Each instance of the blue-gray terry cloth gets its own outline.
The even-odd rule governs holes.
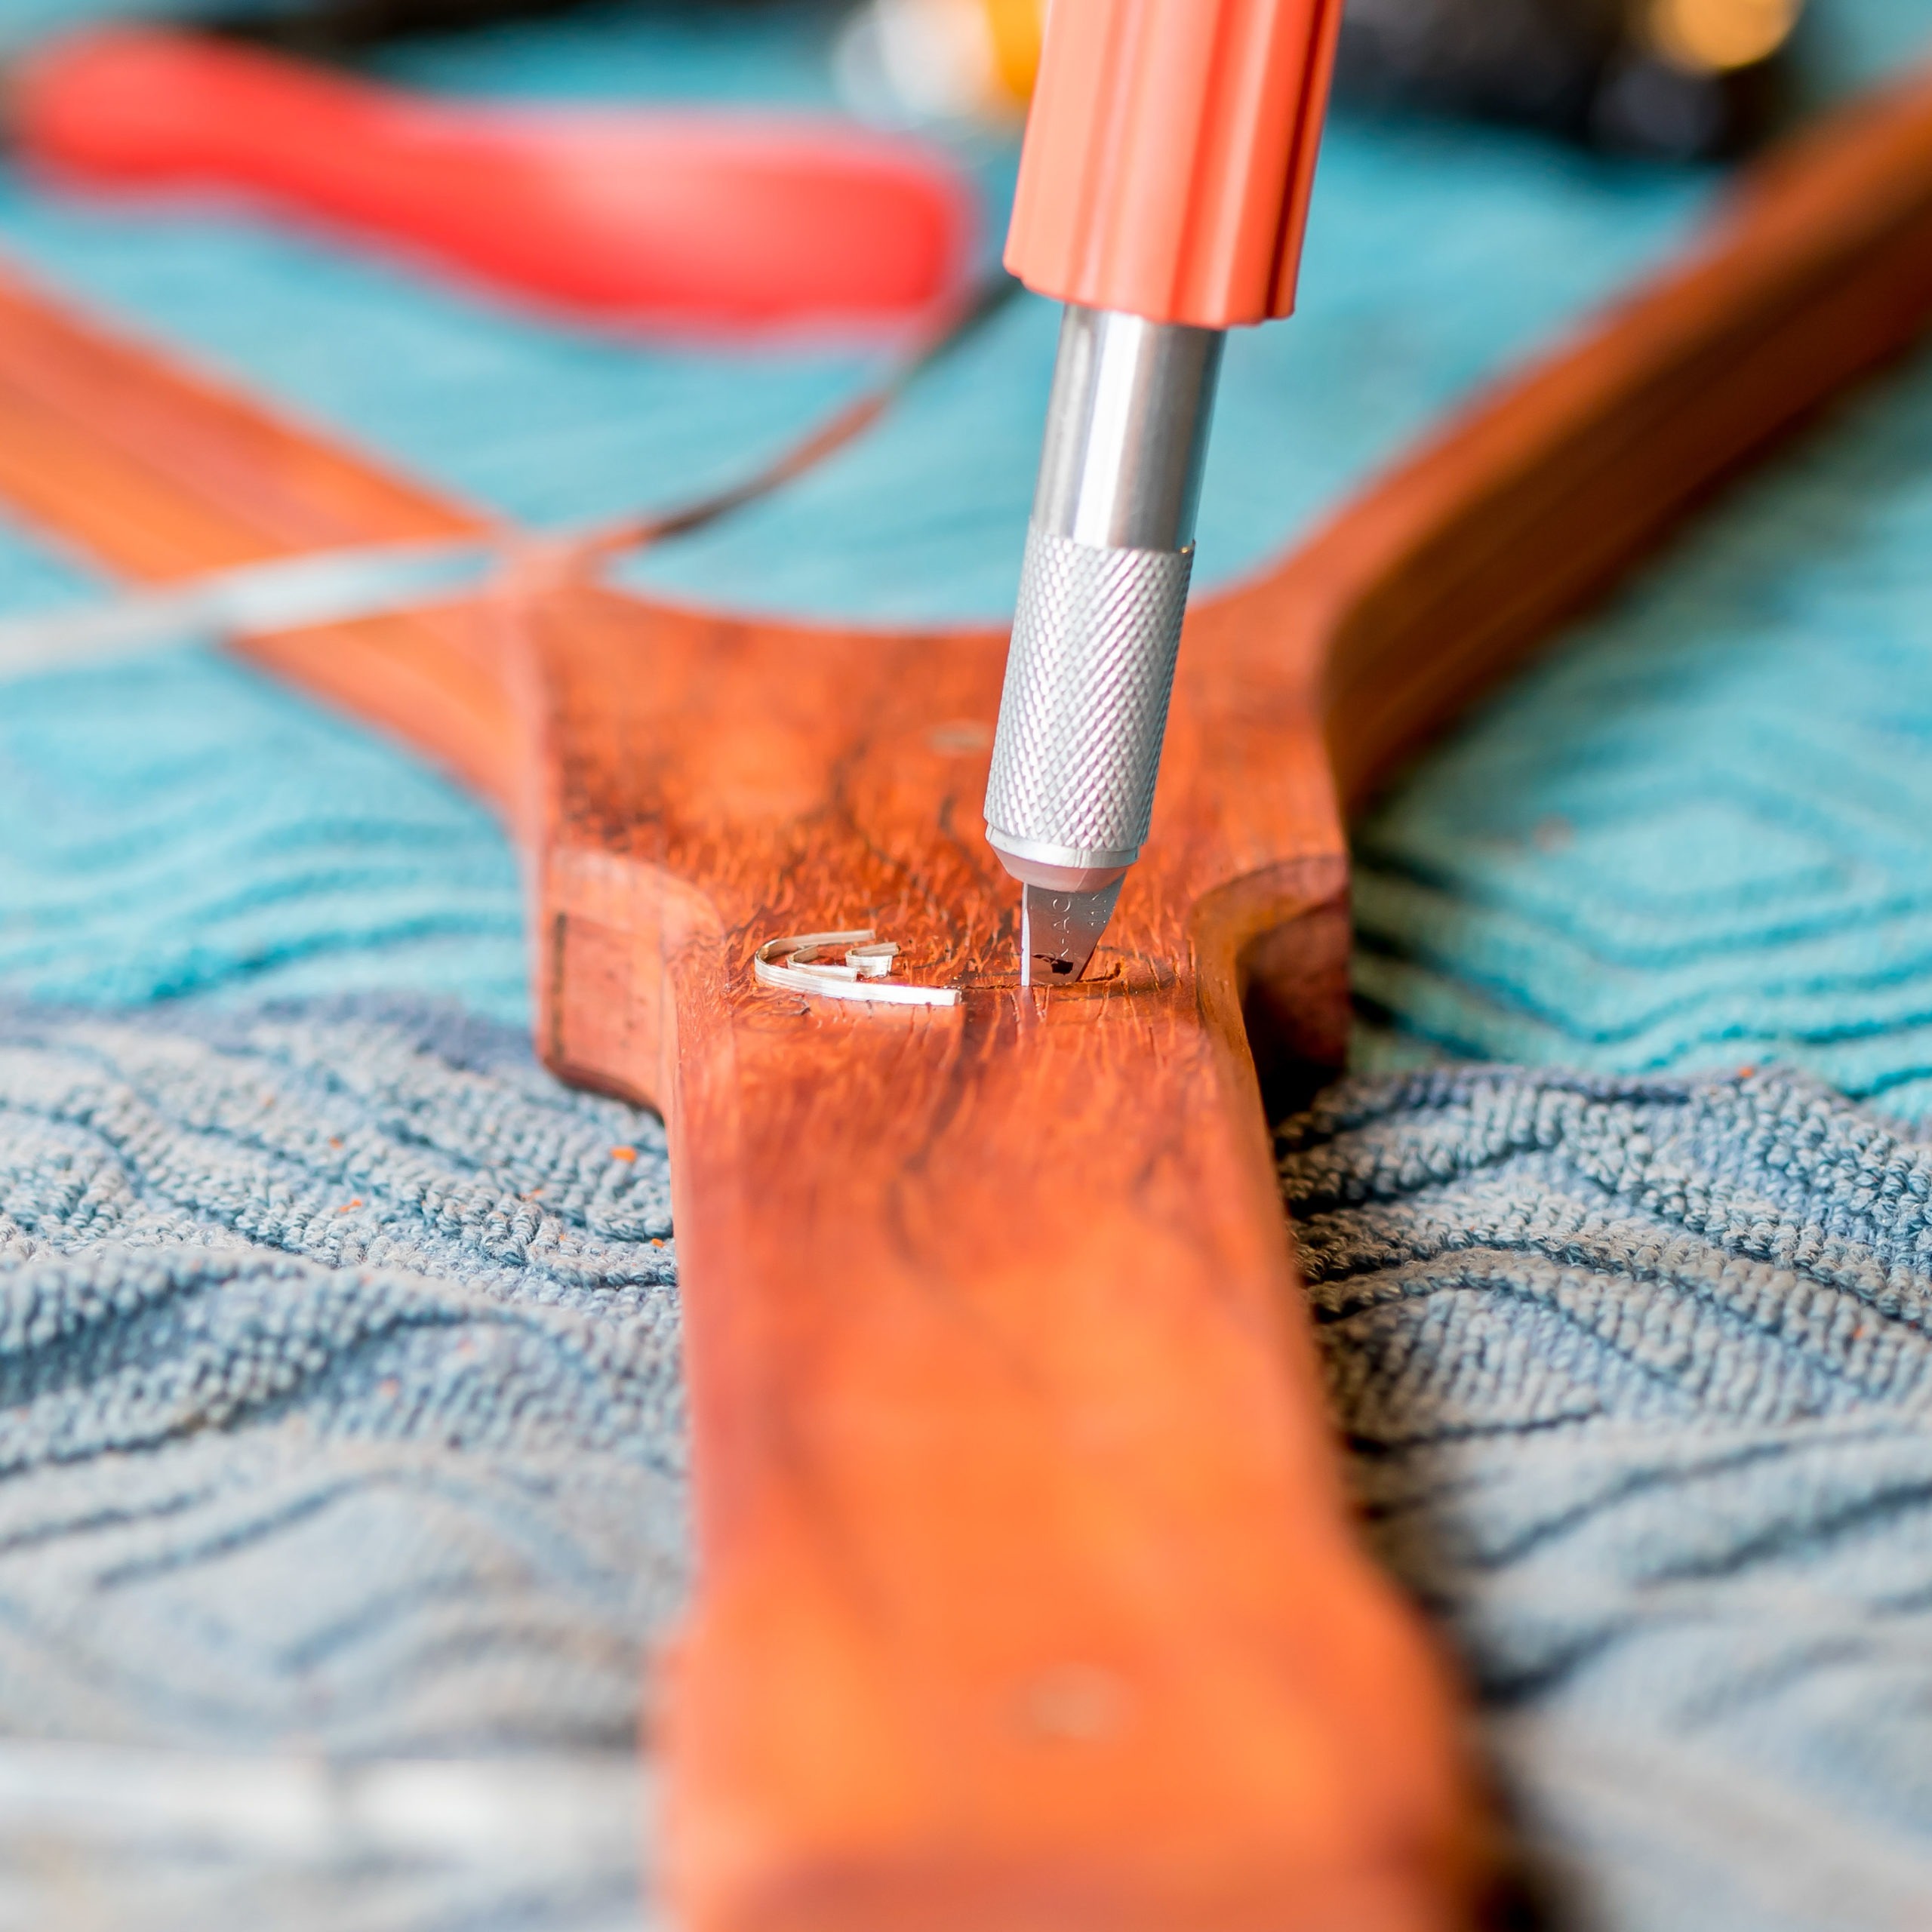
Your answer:
[[[1795,451],[1749,480],[1609,606],[1516,678],[1410,771],[1356,831],[1355,984],[1364,1010],[1353,1059],[1361,1071],[1433,1060],[1477,1059],[1657,1072],[1771,1060],[1802,1065],[1841,1090],[1915,1119],[1932,1113],[1932,354],[1924,350],[1840,408]]]
[[[1352,1079],[1281,1130],[1280,1164],[1355,1484],[1384,1560],[1451,1634],[1557,1926],[1572,1932],[1896,1932],[1932,1921],[1932,1143],[1798,1074],[1774,1069],[1682,1080],[1464,1067]]]
[[[0,1841],[82,1846],[103,1900],[121,1862],[196,1923],[624,1925],[632,1874],[622,1835],[641,1648],[685,1588],[684,1448],[663,1140],[651,1118],[549,1083],[514,1035],[440,1008],[365,1002],[134,1017],[13,1011],[0,1032]],[[1562,1927],[1780,1932],[1912,1924],[1932,1890],[1932,1146],[1794,1073],[1644,1081],[1468,1068],[1355,1080],[1283,1131],[1283,1171],[1356,1479],[1386,1560],[1454,1634]],[[574,1829],[478,1853],[518,1767],[537,1787],[582,1787]],[[429,1825],[355,1792],[416,1786]],[[59,1897],[29,1858],[11,1880],[15,1897]]]
[[[0,1013],[0,1698],[9,1733],[235,1748],[268,1739],[352,1755],[630,1739],[638,1636],[676,1597],[683,1575],[683,1433],[674,1272],[662,1128],[649,1115],[562,1088],[534,1067],[518,1037],[445,1010],[348,1004],[201,1017]]]
[[[664,1142],[650,1116],[557,1088],[514,1035],[442,1005],[365,1001],[124,1016],[16,1008],[0,1018],[0,1926],[60,1923],[76,1899],[104,1926],[629,1928],[638,1924],[632,1737],[642,1653],[687,1586],[685,1451]],[[1684,1081],[1460,1069],[1354,1080],[1282,1131],[1281,1164],[1356,1484],[1386,1561],[1447,1628],[1479,1696],[1487,1737],[1562,1932],[1836,1932],[1924,1923],[1932,1894],[1932,1143],[1785,1070]]]
[[[654,1118],[562,1088],[536,1068],[520,1035],[446,1006],[356,1001],[165,1016],[0,1009],[0,1926],[386,1927],[634,1927],[638,1921],[636,1730],[644,1644],[679,1602],[688,1579],[684,1425],[664,1140]]]

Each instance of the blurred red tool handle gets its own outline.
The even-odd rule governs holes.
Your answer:
[[[798,328],[880,331],[918,323],[962,288],[974,228],[971,191],[959,171],[929,148],[831,120],[635,109],[531,110],[412,95],[192,34],[144,28],[99,30],[54,42],[21,63],[13,78],[11,120],[20,149],[31,162],[88,184],[231,191],[395,245],[500,289],[595,319],[698,334]]]

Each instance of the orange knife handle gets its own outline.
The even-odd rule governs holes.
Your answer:
[[[1342,6],[1341,0],[1054,0],[1048,18],[1005,258],[1008,268],[1035,292],[1084,306],[1219,330],[1291,313]]]

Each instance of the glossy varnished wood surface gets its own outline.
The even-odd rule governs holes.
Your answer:
[[[1152,873],[1125,905],[1099,983],[1044,1002],[1011,986],[1011,898],[978,835],[985,725],[998,701],[1001,640],[798,637],[638,612],[593,594],[532,609],[558,781],[542,820],[544,998],[552,1061],[569,1075],[671,1100],[697,1441],[704,1604],[676,1669],[672,1855],[715,1922],[855,1925],[1280,1924],[1284,1899],[1336,1925],[1429,1924],[1449,1914],[1465,1859],[1447,1699],[1423,1647],[1349,1537],[1306,1334],[1289,1319],[1292,1278],[1257,1102],[1232,1014],[1205,1018],[1186,938],[1198,896],[1180,864]],[[910,972],[974,982],[955,1012],[870,1011],[757,992],[746,968],[760,939],[863,917],[906,946]],[[1334,851],[1309,850],[1275,868],[1275,915],[1332,899],[1342,883]]]
[[[1152,841],[1088,986],[1037,996],[1013,986],[1014,896],[983,841],[979,814],[1004,647],[998,635],[886,636],[796,629],[650,607],[532,560],[466,609],[249,641],[275,668],[411,739],[498,798],[532,858],[539,1046],[562,1073],[663,1107],[671,1123],[695,1428],[702,1589],[670,1675],[671,1863],[678,1900],[700,1927],[1425,1927],[1464,1924],[1477,1908],[1486,1842],[1446,1675],[1418,1627],[1355,1548],[1272,1181],[1253,1060],[1284,1088],[1339,1055],[1346,1014],[1343,803],[1641,554],[1729,471],[1916,334],[1932,305],[1932,92],[1912,86],[1818,131],[1740,196],[1695,254],[1524,376],[1481,400],[1272,573],[1190,618]],[[334,542],[476,528],[475,517],[78,323],[17,284],[0,291],[0,493],[131,576],[152,577]],[[757,989],[749,955],[764,937],[865,922],[903,944],[909,972],[965,988],[950,1012],[837,1008]]]

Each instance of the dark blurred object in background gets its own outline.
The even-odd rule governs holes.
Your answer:
[[[579,0],[298,0],[284,6],[265,0],[224,5],[217,0],[211,8],[189,11],[197,26],[284,51],[328,58],[350,57],[393,38],[493,24],[506,20],[563,11]]]
[[[1338,59],[1337,94],[1359,104],[1475,116],[1535,126],[1601,149],[1683,161],[1732,156],[1749,149],[1777,126],[1786,107],[1790,44],[1805,0],[1348,0]],[[857,0],[840,56],[847,96],[868,118],[909,120],[1016,115],[1029,88],[1046,0]],[[289,51],[346,59],[391,38],[565,11],[579,0],[217,0],[203,23]],[[651,0],[656,8],[703,13],[747,9],[758,0]]]
[[[1780,118],[1788,51],[1804,0],[1350,0],[1342,30],[1337,85],[1341,97],[1368,105],[1413,106],[1532,125],[1608,149],[1683,160],[1734,155],[1761,140]]]
[[[1608,149],[1688,161],[1740,154],[1772,131],[1784,115],[1790,43],[1805,0],[1349,0],[1342,31],[1337,92],[1358,103],[1515,122]],[[838,56],[841,87],[857,112],[883,120],[1017,119],[1032,84],[1047,0],[856,0]],[[435,4],[436,0],[340,0],[340,5]]]
[[[506,21],[561,14],[585,5],[585,0],[211,0],[208,6],[187,9],[197,26],[285,51],[330,59],[350,59],[392,39],[493,26]],[[762,0],[633,0],[641,10],[659,14],[747,12]]]

